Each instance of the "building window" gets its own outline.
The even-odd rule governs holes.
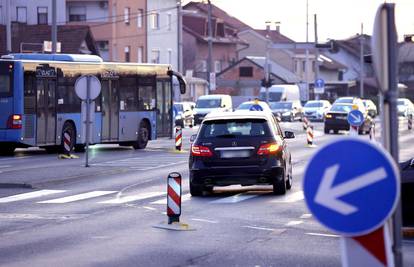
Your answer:
[[[245,66],[247,67],[239,67],[239,77],[253,77],[253,67],[249,66]]]
[[[141,45],[139,48],[138,46],[137,55],[137,62],[139,63],[143,63],[143,48]]]
[[[159,29],[159,14],[157,13],[151,13],[150,20],[151,18],[151,28],[154,29]]]
[[[17,22],[26,23],[27,23],[27,11],[26,7],[16,7],[16,18]]]
[[[46,7],[38,7],[37,10],[37,15],[38,23],[39,25],[43,25],[48,24],[48,8]]]
[[[214,64],[215,72],[217,73],[221,72],[221,62],[219,61],[215,61]]]
[[[160,51],[155,49],[152,50],[151,63],[155,63],[156,64],[160,63]]]
[[[172,64],[172,50],[170,49],[168,49],[167,54],[168,64]]]
[[[124,49],[125,55],[125,62],[130,62],[130,46],[126,46]]]
[[[5,24],[3,17],[4,17],[3,14],[2,7],[0,4],[0,24]]]
[[[207,61],[205,60],[200,60],[196,67],[196,70],[200,72],[207,72]]]
[[[172,15],[173,14],[169,13],[167,15],[167,30],[170,31],[171,31],[172,27]]]
[[[124,10],[124,20],[125,24],[129,25],[130,23],[130,9],[129,7],[125,7]]]
[[[302,70],[304,74],[306,71],[306,61],[302,61]]]
[[[143,20],[143,9],[138,9],[137,16],[137,26],[138,28],[142,28]]]
[[[84,6],[71,6],[73,7],[69,7],[69,21],[72,22],[82,21],[86,21],[86,7]]]

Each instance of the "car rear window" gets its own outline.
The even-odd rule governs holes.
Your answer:
[[[258,137],[270,137],[271,135],[268,125],[267,121],[263,119],[233,119],[229,120],[219,120],[205,121],[200,131],[200,137],[205,138],[224,138],[228,137],[230,138],[239,137],[249,137],[253,136]]]
[[[347,112],[350,112],[352,109],[352,105],[333,105],[331,109],[331,111]]]
[[[334,102],[337,103],[350,103],[352,104],[354,100],[353,98],[339,98]]]
[[[305,104],[305,107],[322,107],[323,105],[323,103],[321,102],[309,102]]]
[[[217,108],[221,106],[221,99],[199,99],[196,104],[196,108]]]

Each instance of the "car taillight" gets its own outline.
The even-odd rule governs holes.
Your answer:
[[[8,128],[13,129],[21,129],[22,127],[22,116],[18,114],[13,114],[15,115],[10,115],[8,119]]]
[[[259,148],[257,152],[258,155],[272,155],[276,154],[282,150],[282,147],[277,143],[270,143],[266,144],[262,144]]]
[[[191,154],[194,156],[211,157],[213,155],[209,147],[194,145],[192,145],[191,150]]]

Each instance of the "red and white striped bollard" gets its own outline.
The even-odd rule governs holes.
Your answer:
[[[306,131],[309,126],[309,119],[308,121],[307,117],[303,117],[303,129]]]
[[[64,154],[68,156],[70,156],[71,152],[71,145],[70,147],[71,141],[70,134],[68,132],[64,132],[63,136],[63,140]]]
[[[176,172],[175,172],[168,174],[167,200],[167,208],[168,224],[172,224],[174,222],[179,222],[179,218],[181,214],[181,201],[182,189],[181,184],[182,178],[180,174]]]
[[[314,136],[313,131],[313,127],[312,125],[308,125],[307,130],[306,128],[307,138],[307,144],[308,146],[312,146],[313,144],[313,140]]]
[[[412,128],[413,121],[412,123],[413,119],[413,115],[412,114],[408,116],[408,130],[411,130]]]
[[[175,129],[175,147],[177,151],[181,151],[182,147],[182,128],[179,126],[178,125]]]

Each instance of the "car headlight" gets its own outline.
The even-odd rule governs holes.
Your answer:
[[[282,116],[290,116],[291,114],[291,112],[284,112],[283,111]]]

